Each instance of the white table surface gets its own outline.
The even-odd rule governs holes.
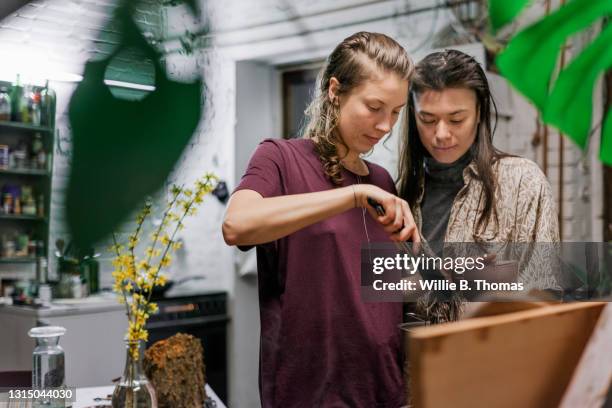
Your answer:
[[[113,393],[114,386],[106,386],[82,388],[76,388],[76,402],[72,402],[72,408],[81,408],[104,407],[110,407],[110,400],[94,401],[96,397],[105,398]],[[226,408],[225,404],[219,399],[215,392],[211,389],[208,383],[205,387],[207,396],[217,403],[216,408]]]

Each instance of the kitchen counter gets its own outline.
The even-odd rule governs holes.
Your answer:
[[[32,370],[32,353],[36,342],[26,334],[33,327],[44,325],[63,326],[66,330],[66,334],[60,338],[59,344],[65,350],[66,384],[76,387],[86,387],[107,383],[122,373],[125,362],[125,345],[123,339],[128,328],[125,306],[118,303],[116,296],[110,293],[81,299],[56,300],[46,306],[37,308],[23,305],[0,305],[0,326],[7,335],[0,337],[0,371]]]
[[[119,303],[115,294],[107,293],[109,294],[96,295],[78,299],[55,299],[49,304],[42,306],[18,305],[0,305],[0,314],[9,314],[36,317],[39,318],[59,316],[81,315],[84,314],[124,310],[125,306]]]

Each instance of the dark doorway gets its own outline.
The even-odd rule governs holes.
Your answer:
[[[293,138],[300,137],[305,118],[304,112],[314,95],[317,75],[319,71],[319,67],[314,64],[308,67],[296,68],[288,68],[282,72],[282,83],[283,101],[282,105],[283,115],[283,138]]]

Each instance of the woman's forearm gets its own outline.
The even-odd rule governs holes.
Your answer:
[[[223,225],[223,233],[225,241],[230,245],[254,245],[273,241],[286,236],[303,228],[330,217],[339,214],[356,206],[356,197],[354,187],[350,186],[325,191],[266,198],[251,190],[243,190],[235,193],[230,201]]]

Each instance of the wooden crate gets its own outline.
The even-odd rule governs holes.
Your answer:
[[[538,408],[557,407],[560,402],[605,304],[601,302],[580,303],[550,305],[499,315],[474,318],[452,323],[419,328],[412,331],[407,341],[411,369],[410,380],[413,406],[420,408],[455,407]]]

